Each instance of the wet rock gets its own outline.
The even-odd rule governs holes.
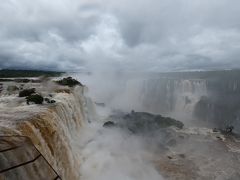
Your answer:
[[[36,104],[42,104],[44,99],[41,95],[37,94],[33,94],[35,95],[31,95],[27,97],[26,96],[27,103],[28,105],[31,101],[32,102]]]
[[[169,156],[166,157],[169,159],[173,159],[173,157]]]
[[[12,79],[6,79],[0,78],[0,82],[11,82],[15,80]]]
[[[19,83],[27,83],[31,82],[32,83],[39,83],[43,82],[39,79],[14,79],[14,82]]]
[[[46,103],[50,102],[50,99],[49,98],[44,98],[44,101],[48,102]]]
[[[226,127],[225,131],[228,133],[232,133],[232,132],[234,128],[233,126],[230,126]]]
[[[104,127],[114,127],[115,125],[115,123],[111,121],[108,121],[104,123],[103,126]]]
[[[57,102],[55,100],[51,100],[50,103],[52,104]]]
[[[55,100],[51,100],[48,98],[44,98],[44,101],[48,103],[48,104],[52,104],[56,102]]]
[[[218,136],[216,138],[222,141],[223,140],[222,137]]]
[[[32,89],[25,89],[19,92],[19,97],[26,97],[31,95],[35,93],[35,88],[30,88]]]
[[[14,82],[21,83],[28,83],[32,80],[28,79],[14,79]]]
[[[220,132],[225,135],[233,135],[234,134],[233,131],[234,127],[232,126],[228,126],[224,129],[220,129]]]

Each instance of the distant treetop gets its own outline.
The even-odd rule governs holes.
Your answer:
[[[0,70],[0,78],[8,78],[25,77],[39,77],[41,76],[56,77],[61,75],[65,72],[50,71],[34,70],[18,70],[2,69],[4,70]]]

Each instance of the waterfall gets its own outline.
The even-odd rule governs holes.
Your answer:
[[[200,99],[204,96],[207,96],[207,92],[206,81],[204,80],[199,80],[195,79],[193,80],[174,80],[174,104],[174,108],[171,113],[175,114],[175,117],[190,119],[194,118],[193,117],[194,110],[195,106]]]
[[[162,149],[156,146],[161,146],[162,140],[166,140],[166,136],[155,135],[157,141],[153,141],[152,136],[145,138],[135,135],[120,128],[107,129],[102,126],[107,119],[109,112],[120,112],[111,110],[114,109],[128,111],[145,111],[174,117],[179,120],[182,120],[186,126],[186,120],[196,118],[203,120],[207,120],[218,119],[218,123],[225,119],[232,118],[239,122],[240,113],[238,104],[239,100],[240,82],[235,80],[229,81],[214,81],[206,79],[185,79],[165,77],[151,77],[149,78],[132,78],[120,83],[113,88],[118,90],[116,94],[106,92],[104,97],[112,101],[100,102],[103,107],[96,106],[88,95],[86,87],[80,86],[73,88],[51,86],[47,88],[42,85],[37,85],[38,91],[45,97],[52,98],[57,102],[53,104],[33,105],[27,105],[25,99],[17,97],[17,94],[3,94],[0,99],[0,125],[1,137],[0,150],[4,152],[0,156],[0,170],[7,170],[0,174],[0,179],[4,179],[6,176],[15,179],[18,177],[24,177],[24,179],[43,179],[47,176],[53,179],[58,175],[63,179],[80,180],[78,179],[91,180],[106,180],[114,178],[120,180],[124,179],[131,180],[137,179],[141,180],[150,179],[155,180],[163,179],[156,164],[155,158],[162,155],[156,149]],[[25,162],[31,162],[24,167],[12,169],[10,174],[8,168]],[[169,132],[173,133],[173,137],[177,136],[182,143],[182,138],[174,133],[172,128]],[[162,153],[168,153],[164,147]],[[183,145],[183,151],[187,147]],[[165,166],[165,159],[163,164],[160,166]],[[2,136],[13,136],[6,138]],[[162,154],[163,157],[169,154]],[[169,135],[168,131],[164,132]],[[188,139],[184,140],[188,143]],[[170,141],[174,144],[174,140]],[[10,151],[4,150],[13,149]],[[97,90],[97,84],[95,90]]]
[[[56,172],[64,179],[76,180],[80,178],[80,174],[79,169],[80,163],[74,146],[75,144],[76,137],[80,130],[93,116],[95,112],[91,100],[84,95],[84,87],[76,87],[69,93],[54,93],[54,99],[56,100],[56,104],[50,105],[35,105],[27,106],[24,102],[20,105],[12,106],[8,105],[11,103],[6,104],[1,110],[0,121],[1,135],[20,135],[29,137],[36,148],[47,160]],[[25,146],[12,153],[15,155],[6,154],[6,157],[2,156],[0,157],[10,162],[13,161],[22,154],[26,156],[30,154],[36,154],[32,146]],[[36,174],[38,174],[39,169],[44,169],[45,165],[39,161],[42,159],[38,159],[38,165],[34,165]],[[32,175],[28,175],[28,169],[24,169],[22,174],[25,179],[32,179]],[[11,174],[18,173],[19,175],[19,172],[13,170]],[[8,144],[11,144],[11,137]],[[22,160],[24,163],[24,157]]]
[[[129,109],[133,109],[139,111],[145,111],[154,113],[159,114],[170,115],[191,119],[196,104],[202,96],[207,96],[208,92],[207,91],[207,84],[206,80],[196,79],[189,79],[189,80],[169,78],[153,78],[155,79],[149,78],[150,79],[135,79],[127,81],[126,89],[122,99],[129,100],[131,105]]]
[[[162,177],[154,165],[152,156],[140,137],[133,136],[119,129],[113,130],[103,128],[103,124],[105,117],[96,115],[95,106],[90,98],[86,94],[86,88],[82,87],[77,87],[69,91],[63,90],[57,90],[58,93],[51,93],[56,102],[55,104],[31,105],[27,105],[24,99],[19,98],[14,95],[3,100],[4,105],[2,105],[0,117],[0,125],[1,135],[9,135],[29,137],[31,143],[16,136],[16,144],[21,147],[10,151],[0,156],[0,170],[31,161],[30,163],[25,166],[13,169],[10,173],[7,171],[0,175],[3,179],[6,177],[16,179],[15,177],[23,177],[27,180],[34,179],[45,179],[46,176],[53,179],[58,175],[63,179],[80,180],[78,179],[91,180],[106,180],[114,178],[118,179],[135,180],[135,179],[144,180],[149,178],[153,180],[161,180]],[[11,149],[14,144],[13,138],[8,137],[6,143]],[[0,148],[4,149],[3,143],[0,143]],[[15,105],[11,102],[17,102]]]
[[[207,124],[216,127],[223,128],[229,125],[233,125],[239,129],[240,125],[239,119],[240,115],[239,100],[240,102],[240,82],[237,77],[232,77],[230,71],[225,74],[210,75],[202,73],[196,74],[188,74],[183,77],[184,73],[176,74],[172,73],[168,74],[163,77],[150,76],[142,78],[134,78],[126,80],[126,85],[120,97],[120,106],[116,107],[125,111],[130,109],[138,111],[143,111],[170,116],[190,125],[195,124],[202,125]],[[195,78],[191,78],[192,75]]]

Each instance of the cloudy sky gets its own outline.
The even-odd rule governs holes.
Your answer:
[[[60,70],[85,70],[89,71],[114,69],[132,71],[171,71],[205,69],[217,69],[240,68],[240,0],[234,0],[33,0],[3,0],[0,5],[0,68],[18,68]]]

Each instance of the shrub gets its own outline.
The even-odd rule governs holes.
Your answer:
[[[61,79],[63,80],[55,81],[60,85],[72,87],[76,86],[77,85],[82,86],[82,84],[78,81],[72,78],[72,77],[69,77],[65,78]]]

